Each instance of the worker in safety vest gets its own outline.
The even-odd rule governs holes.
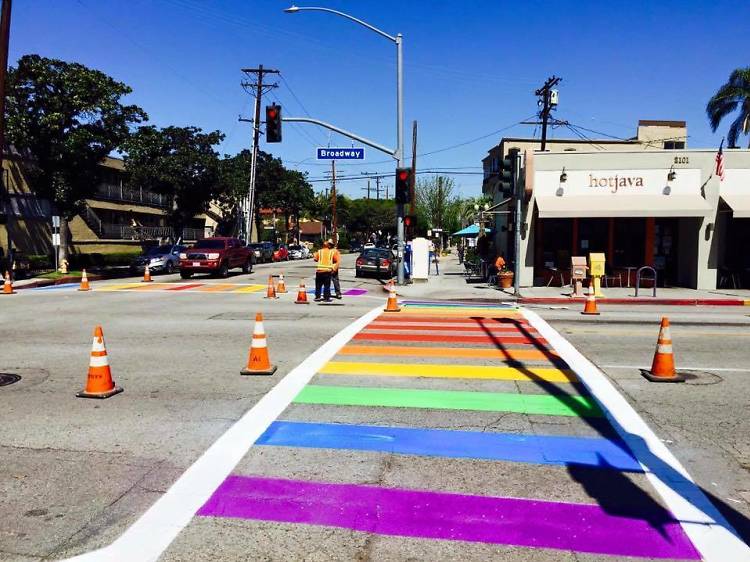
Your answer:
[[[326,302],[331,302],[331,295],[330,291],[331,277],[334,270],[338,270],[338,258],[333,248],[333,243],[331,239],[324,243],[322,248],[314,254],[314,260],[317,262],[315,284],[315,301],[319,302],[322,300]],[[321,300],[321,288],[323,291],[323,297]]]

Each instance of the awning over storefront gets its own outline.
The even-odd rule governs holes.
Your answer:
[[[634,170],[598,170],[536,171],[533,190],[540,218],[609,217],[697,217],[706,216],[712,208],[701,195],[700,169],[681,169],[672,175],[671,170],[653,169]]]
[[[582,197],[584,196],[566,198],[551,196],[540,197],[536,199],[540,218],[605,217],[690,217],[704,216],[710,210],[710,206],[700,195],[692,196],[679,195],[674,196],[631,195],[623,198]]]
[[[475,225],[470,225],[452,234],[451,236],[462,237],[477,237],[479,234],[479,226],[474,224]],[[485,233],[491,233],[490,229],[484,228]]]
[[[721,182],[720,193],[721,198],[727,203],[732,210],[734,218],[750,218],[750,170],[744,169],[726,169],[725,174],[724,181]]]

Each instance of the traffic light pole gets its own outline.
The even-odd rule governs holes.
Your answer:
[[[520,153],[519,149],[515,148],[509,151],[511,162],[511,171],[512,192],[515,198],[514,229],[514,254],[515,258],[514,262],[514,295],[519,298],[520,294],[521,255],[521,243],[522,197],[523,195],[519,180]]]

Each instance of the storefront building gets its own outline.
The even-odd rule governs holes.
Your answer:
[[[750,288],[750,150],[724,150],[724,179],[717,175],[716,150],[630,149],[622,145],[613,150],[543,152],[527,149],[522,152],[521,286],[567,283],[571,256],[586,256],[594,251],[606,254],[608,285],[633,286],[637,269],[649,265],[657,271],[660,285],[701,289],[732,288]],[[495,244],[498,252],[513,258],[513,232],[512,215],[498,215]]]

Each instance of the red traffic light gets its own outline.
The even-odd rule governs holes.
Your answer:
[[[409,175],[409,171],[407,170],[400,170],[398,176],[399,180],[404,181],[405,181],[408,179]]]
[[[276,117],[277,113],[275,109],[269,109],[267,113],[268,117],[273,119],[274,118]]]

